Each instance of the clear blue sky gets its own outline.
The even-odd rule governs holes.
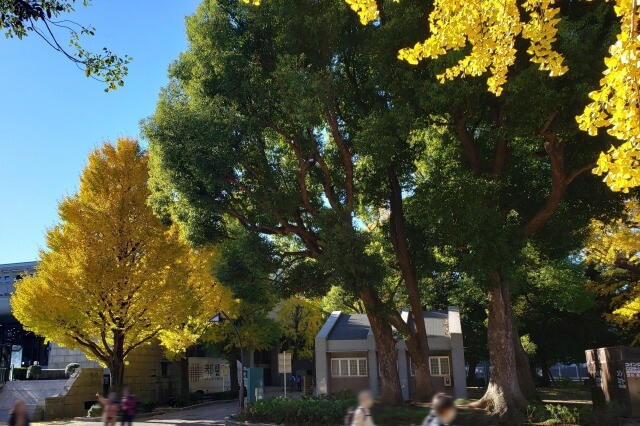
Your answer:
[[[167,83],[167,67],[187,45],[184,27],[184,17],[196,11],[199,0],[95,0],[89,8],[78,6],[72,18],[78,22],[95,26],[97,30],[95,37],[86,39],[84,46],[96,50],[107,47],[123,55],[133,56],[125,86],[114,92],[105,93],[103,83],[85,78],[83,73],[34,35],[20,41],[0,37],[0,264],[36,260],[39,248],[44,248],[45,230],[58,222],[57,205],[61,198],[77,190],[79,174],[85,165],[88,153],[105,140],[113,140],[120,136],[139,136],[139,120],[153,113],[159,89]]]

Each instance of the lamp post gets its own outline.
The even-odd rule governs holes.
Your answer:
[[[209,322],[212,323],[220,323],[226,320],[231,324],[238,340],[239,347],[240,351],[240,356],[241,368],[240,375],[239,398],[239,407],[241,410],[244,406],[244,359],[242,341],[239,333],[237,328],[235,324],[231,319],[224,311],[221,311],[213,317]]]

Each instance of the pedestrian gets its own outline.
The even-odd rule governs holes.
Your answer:
[[[102,397],[99,393],[96,393],[96,396],[103,407],[103,412],[102,419],[103,417],[104,426],[115,426],[117,419],[118,412],[120,411],[120,405],[118,401],[117,395],[115,392],[111,392],[107,398]]]
[[[291,391],[295,391],[296,379],[295,375],[292,374],[289,380],[290,387]]]
[[[137,412],[137,401],[136,396],[130,393],[129,389],[124,389],[122,398],[121,403],[122,416],[121,417],[121,426],[131,426],[135,416]]]
[[[359,405],[352,414],[351,423],[350,421],[351,426],[375,426],[371,416],[370,410],[372,407],[374,402],[372,393],[368,390],[364,390],[359,393],[358,397],[358,401]]]
[[[11,426],[30,426],[30,421],[26,409],[26,405],[24,401],[19,399],[14,402],[12,407],[9,412],[8,425]]]
[[[445,393],[437,393],[432,400],[432,409],[428,416],[425,419],[422,426],[447,426],[451,425],[457,414],[457,410],[453,398]]]
[[[299,393],[300,392],[302,391],[302,379],[301,375],[298,374],[296,378],[297,389]]]

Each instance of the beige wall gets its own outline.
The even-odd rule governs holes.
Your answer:
[[[130,353],[127,359],[128,363],[125,367],[124,378],[124,385],[129,388],[131,392],[135,394],[139,400],[144,402],[160,400],[162,395],[161,388],[161,364],[163,357],[163,350],[159,343],[155,342],[138,348]]]
[[[180,368],[179,363],[169,363],[167,370],[167,376],[162,377],[161,363],[163,359],[163,349],[157,341],[133,350],[128,356],[124,376],[124,385],[130,389],[142,402],[155,401],[165,401],[169,396],[179,394],[180,378]],[[74,362],[80,364],[82,368],[102,368],[98,363],[88,360],[80,350],[71,350],[52,343],[48,368],[55,369],[63,369],[70,363]],[[99,391],[102,392],[102,386]],[[103,370],[108,373],[107,369]]]
[[[82,416],[86,416],[87,410],[84,403],[96,400],[95,394],[102,391],[102,368],[83,368],[77,375],[68,380],[68,384],[65,388],[65,392],[63,396],[46,398],[44,402],[44,420],[50,420],[60,418],[68,418]]]

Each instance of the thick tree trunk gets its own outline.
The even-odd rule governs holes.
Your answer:
[[[390,190],[390,212],[389,223],[392,246],[402,274],[408,296],[411,314],[414,324],[413,336],[407,340],[407,346],[414,367],[416,386],[413,399],[422,402],[426,402],[430,400],[434,392],[429,366],[428,354],[429,349],[423,313],[423,307],[420,294],[416,269],[409,249],[403,209],[402,190],[393,166],[389,166],[388,171]]]
[[[397,366],[397,357],[396,342],[390,326],[384,318],[381,318],[381,310],[377,303],[371,289],[365,288],[360,290],[360,294],[366,309],[372,332],[376,345],[379,368],[379,394],[381,403],[391,405],[398,405],[404,402],[402,395]],[[374,365],[369,365],[369,373],[377,367]]]
[[[190,397],[189,384],[189,378],[188,359],[186,356],[180,360],[180,390],[179,395],[183,400],[188,401]]]
[[[518,381],[523,395],[528,399],[534,398],[537,394],[533,377],[529,358],[522,345],[519,334],[517,332],[514,327],[514,347],[516,355],[516,362],[518,377]]]
[[[124,345],[125,335],[121,330],[115,329],[113,332],[113,344],[110,362],[108,364],[110,371],[110,381],[111,391],[119,392],[121,390],[124,380],[124,370],[125,366],[124,361]]]
[[[489,384],[486,392],[482,399],[472,405],[477,407],[489,409],[501,422],[509,423],[516,422],[522,416],[522,411],[526,409],[528,402],[521,390],[518,379],[516,356],[514,341],[514,331],[509,289],[508,283],[503,280],[500,272],[491,273],[491,285],[488,295],[489,316],[488,320],[488,343],[491,362]]]
[[[469,368],[467,376],[467,386],[472,387],[477,387],[478,385],[478,379],[475,372],[476,372],[476,368],[478,364],[478,359],[468,358],[469,366]]]
[[[412,336],[406,340],[407,348],[413,365],[415,384],[415,393],[412,399],[416,401],[429,401],[433,394],[433,387],[431,379],[430,368],[428,360],[428,356],[426,356],[421,347],[419,341],[416,340],[414,332]]]

